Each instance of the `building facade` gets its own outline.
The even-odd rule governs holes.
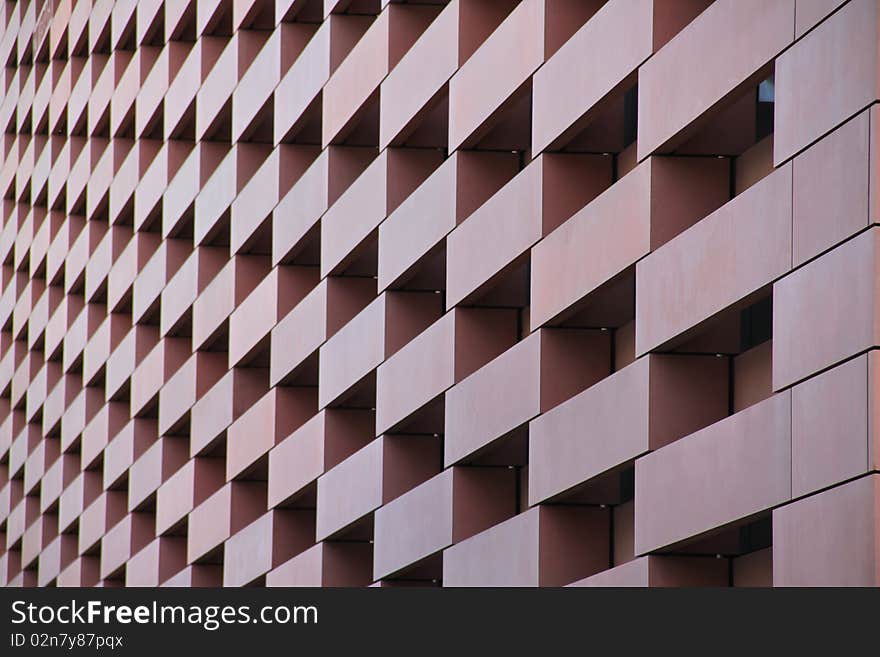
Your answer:
[[[0,584],[23,586],[609,586],[880,585],[880,228],[880,0],[7,0],[0,3],[2,165],[0,169]]]

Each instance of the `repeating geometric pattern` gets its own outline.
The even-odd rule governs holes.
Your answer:
[[[0,2],[2,229],[0,233],[0,584],[23,586],[398,586],[617,586],[880,585],[880,329],[877,301],[880,284],[879,0],[21,0]]]

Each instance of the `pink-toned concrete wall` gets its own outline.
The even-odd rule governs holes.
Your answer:
[[[0,509],[0,584],[24,586],[398,586],[778,586],[880,584],[880,228],[880,32],[880,0],[150,0],[0,0]]]

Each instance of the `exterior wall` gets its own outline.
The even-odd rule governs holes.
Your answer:
[[[6,1],[0,11],[0,586],[114,586],[787,586],[880,584],[880,204],[880,0],[357,0]]]

